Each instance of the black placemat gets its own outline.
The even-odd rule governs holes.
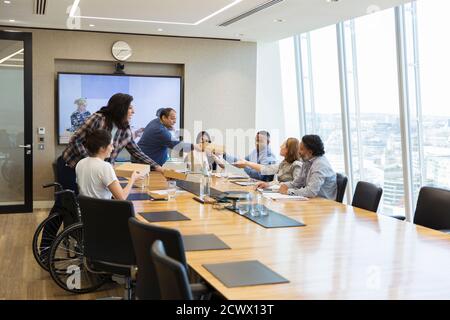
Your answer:
[[[127,186],[128,182],[120,182],[121,187],[124,188]],[[135,185],[132,185],[132,188],[139,188]]]
[[[250,212],[244,213],[246,214],[241,215],[238,208],[227,208],[230,210],[258,224],[266,228],[272,228],[295,227],[299,227],[306,226],[305,224],[284,215],[274,211],[268,208],[263,205],[256,205],[255,209],[260,211],[264,210],[268,214],[266,215],[252,216]],[[244,211],[248,211],[251,210],[251,206],[239,205],[239,203],[237,207],[244,208]]]
[[[136,201],[143,200],[141,201],[148,200],[153,200],[153,198],[149,195],[146,193],[131,193],[127,198],[127,200],[132,201]]]
[[[278,274],[257,260],[253,260],[249,261],[244,261],[224,263],[214,264],[205,264],[202,266],[212,274],[228,288],[236,287],[249,286],[284,283],[290,283],[287,279]]]
[[[200,234],[198,235],[187,235],[183,236],[183,240],[185,251],[195,251],[214,250],[218,250],[231,249],[230,247],[214,234]]]
[[[179,221],[192,220],[179,212],[177,211],[162,211],[160,212],[140,212],[139,214],[145,219],[149,222],[156,222],[175,221]]]

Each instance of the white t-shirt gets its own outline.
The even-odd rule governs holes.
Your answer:
[[[108,188],[111,183],[118,179],[111,164],[96,157],[87,157],[78,162],[75,169],[77,182],[80,194],[85,196],[103,199],[111,199],[112,195]]]

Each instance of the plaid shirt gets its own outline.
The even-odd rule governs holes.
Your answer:
[[[86,134],[89,132],[100,129],[107,129],[105,118],[101,113],[95,113],[89,117],[83,125],[73,134],[67,147],[62,154],[63,159],[69,167],[75,168],[75,167],[79,160],[89,156],[84,144],[86,141]],[[121,151],[125,147],[130,154],[140,162],[143,163],[149,164],[153,167],[159,166],[156,162],[142,152],[138,145],[134,141],[130,127],[129,126],[125,129],[118,129],[113,139],[113,144],[114,148],[109,159],[105,159],[113,164],[116,158]]]

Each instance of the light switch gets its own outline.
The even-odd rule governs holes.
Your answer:
[[[38,150],[44,150],[45,149],[45,145],[43,143],[39,143],[38,146]]]
[[[41,135],[45,135],[45,127],[39,127],[38,130],[38,134]]]

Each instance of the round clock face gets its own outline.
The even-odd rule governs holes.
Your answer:
[[[130,46],[126,42],[122,41],[118,41],[113,44],[112,49],[112,54],[114,58],[120,61],[124,61],[131,57],[132,53],[132,50]]]

